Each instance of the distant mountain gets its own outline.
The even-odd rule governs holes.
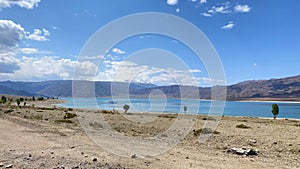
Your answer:
[[[72,88],[73,82],[70,80],[56,80],[54,81],[30,82],[20,82],[6,81],[0,82],[0,94],[6,94],[19,95],[28,96],[39,95],[53,97],[72,97]],[[128,88],[129,92],[134,92],[138,90],[142,90],[148,88],[156,87],[156,85],[150,84],[136,83],[114,82],[102,82],[80,81],[75,81],[77,85],[79,83],[84,83],[81,90],[84,92],[91,89],[83,87],[90,87],[92,86],[94,90],[97,97],[108,97],[112,95],[112,91],[119,96],[128,93],[126,91]],[[18,89],[22,89],[22,91],[26,91],[28,93],[15,92],[11,92],[14,90],[18,91]]]
[[[247,81],[243,82],[233,85],[227,87],[227,98],[230,99],[256,98],[300,98],[300,75],[298,76],[291,77],[276,79],[265,80]]]
[[[12,95],[27,96],[33,96],[34,94],[21,90],[15,90],[11,88],[3,86],[0,85],[0,93],[3,94]]]
[[[178,85],[164,86],[158,86],[151,84],[116,82],[106,82],[74,81],[78,84],[83,84],[76,89],[80,95],[90,91],[95,92],[95,97],[105,97],[116,96],[120,97],[125,96],[129,93],[131,97],[148,97],[148,95],[157,96],[161,93],[165,94],[166,97],[177,98],[188,98],[211,99],[211,87],[205,87],[183,86]],[[259,99],[280,99],[293,100],[297,99],[300,100],[300,76],[293,76],[295,77],[282,78],[278,79],[246,81],[232,85],[226,86],[227,92],[227,100]],[[6,81],[0,82],[0,94],[6,94],[27,96],[38,95],[53,97],[72,97],[72,81],[68,80],[58,80],[56,81],[30,82],[18,82]],[[223,87],[215,87],[217,91]]]

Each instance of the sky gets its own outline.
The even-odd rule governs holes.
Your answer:
[[[257,1],[245,0],[109,0],[0,0],[0,80],[27,81],[59,80],[78,79],[101,81],[128,81],[166,85],[175,84],[207,86],[221,79],[214,79],[207,69],[207,65],[200,58],[212,56],[199,56],[186,44],[179,39],[159,34],[147,33],[134,35],[120,40],[108,49],[97,54],[88,56],[82,53],[88,47],[89,41],[99,30],[122,17],[134,14],[150,12],[163,13],[176,16],[185,20],[193,25],[203,33],[214,48],[223,66],[227,85],[247,80],[257,80],[292,76],[300,74],[299,62],[300,58],[300,12],[299,7],[300,1],[296,0],[285,1],[281,0],[261,0]],[[113,38],[114,32],[128,31],[139,28],[138,21],[136,26],[127,25],[112,29],[113,34],[109,34],[103,38],[99,36],[100,41],[107,42]],[[183,30],[177,32],[193,40],[199,37],[187,32],[185,26],[179,25],[176,27],[168,27],[168,31]],[[100,49],[102,44],[93,44]],[[199,48],[204,48],[205,44],[199,44]]]

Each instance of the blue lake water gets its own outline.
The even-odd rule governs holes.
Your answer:
[[[123,104],[129,104],[130,106],[129,112],[155,112],[178,113],[184,113],[183,106],[187,106],[187,114],[210,114],[214,115],[237,116],[262,117],[273,117],[271,110],[272,104],[277,103],[279,106],[280,110],[278,118],[295,118],[300,119],[300,103],[296,102],[240,102],[228,101],[224,102],[214,101],[199,100],[185,99],[143,99],[141,98],[137,99],[133,98],[129,99],[125,99],[99,98],[61,98],[67,101],[67,103],[58,105],[58,106],[73,108],[81,108],[114,110],[123,110]],[[224,111],[222,111],[222,104],[224,104]]]

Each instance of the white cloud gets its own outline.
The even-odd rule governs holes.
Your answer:
[[[84,60],[98,60],[99,58],[99,60],[104,58],[104,55],[89,56],[88,56],[86,54],[85,56],[81,56],[77,59]]]
[[[201,5],[203,3],[207,3],[207,0],[200,0]]]
[[[20,48],[20,52],[24,54],[33,54],[38,53],[38,49],[34,48]]]
[[[215,5],[213,6],[208,10],[206,12],[202,12],[201,14],[202,16],[211,17],[216,14],[229,14],[234,12],[237,13],[245,13],[250,12],[251,8],[249,5],[240,5],[240,4],[233,6],[227,0],[227,2],[220,4]],[[201,0],[202,2],[206,2],[206,0]]]
[[[235,25],[233,22],[229,22],[228,24],[222,27],[221,28],[221,29],[228,30],[232,29]]]
[[[113,52],[117,54],[125,54],[126,52],[122,50],[117,48],[113,48],[112,51]]]
[[[33,33],[26,36],[27,40],[28,39],[39,41],[49,41],[49,39],[47,38],[50,34],[50,32],[44,28],[42,30],[38,29],[34,29],[34,32]]]
[[[246,13],[250,12],[251,8],[251,7],[248,6],[250,5],[237,5],[234,7],[234,11],[237,13]]]
[[[232,12],[230,9],[230,3],[228,2],[226,2],[221,5],[213,6],[211,10],[209,10],[209,13],[216,14],[214,13],[218,13],[227,14]]]
[[[18,68],[9,74],[0,70],[0,79],[19,80],[38,80],[61,79],[73,79],[74,70],[76,67],[76,79],[84,79],[91,80],[95,75],[98,69],[96,65],[90,62],[84,61],[86,62],[73,61],[69,59],[63,59],[56,57],[49,56],[41,57],[27,57],[23,56],[20,60],[14,60],[12,63]],[[1,58],[0,61],[1,64]]]
[[[95,80],[102,80],[104,79],[108,81],[130,82],[147,83],[151,83],[159,85],[179,84],[186,85],[198,85],[197,78],[194,77],[193,74],[194,73],[202,72],[199,70],[180,70],[172,68],[167,68],[153,67],[146,65],[139,65],[133,62],[125,61],[120,61],[116,62],[106,62],[108,65],[106,70],[99,73]]]
[[[209,13],[203,12],[205,13],[201,13],[202,16],[208,17],[212,17],[213,15]]]
[[[17,24],[14,22],[10,20],[0,20],[0,45],[3,46],[17,46],[17,43],[21,41],[25,35],[25,31],[23,27],[21,25]]]
[[[9,8],[16,5],[23,8],[29,9],[33,9],[33,8],[38,6],[38,3],[42,0],[0,0],[0,8]]]
[[[180,11],[179,7],[178,9],[177,7],[176,12],[179,13]]]
[[[167,4],[172,6],[178,4],[178,0],[167,0]]]

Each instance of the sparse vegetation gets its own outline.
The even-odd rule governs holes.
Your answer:
[[[114,114],[115,112],[114,111],[106,110],[101,110],[101,113],[104,114]]]
[[[242,124],[240,124],[235,127],[237,128],[248,129],[252,127]]]
[[[58,119],[60,120],[56,120],[53,122],[58,123],[73,123],[73,121],[69,119]]]
[[[27,117],[34,120],[42,120],[43,118],[43,116],[39,114],[35,115],[34,115]]]
[[[74,113],[67,113],[69,112],[65,113],[64,118],[64,119],[68,119],[73,118],[78,116]]]
[[[218,121],[214,118],[212,117],[205,117],[203,118],[201,119],[203,120],[214,121]]]
[[[210,128],[200,128],[202,129],[194,130],[193,131],[193,135],[195,136],[199,136],[201,134],[220,134],[220,132],[215,130],[213,130]]]
[[[15,111],[13,110],[15,109],[10,109],[3,112],[6,114],[7,114]]]
[[[127,113],[128,109],[129,111],[130,106],[127,104],[126,103],[123,107],[125,113]]]
[[[90,121],[89,126],[96,128],[103,128],[103,127],[100,123],[96,122],[91,122]]]
[[[236,121],[243,122],[248,122],[248,120],[244,119],[242,120],[238,120]]]
[[[279,113],[279,108],[277,104],[273,104],[272,107],[272,112],[274,116],[274,118],[275,120],[278,115]]]
[[[159,115],[158,117],[167,118],[174,119],[172,118],[177,118],[178,115],[176,114],[161,114],[163,115]]]
[[[43,97],[39,97],[38,100],[39,101],[43,101],[45,99]]]

